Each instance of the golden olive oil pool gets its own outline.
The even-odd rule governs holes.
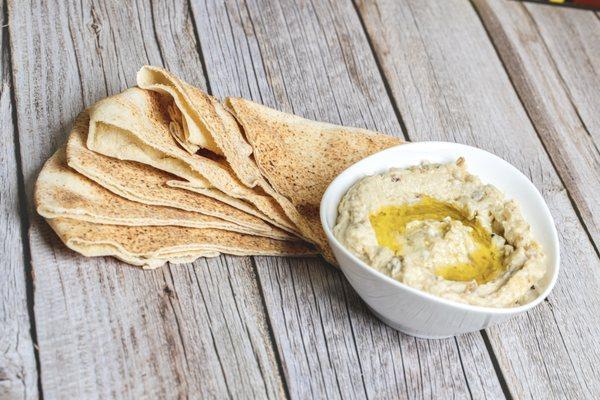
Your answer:
[[[484,284],[496,278],[504,270],[502,252],[492,242],[492,234],[485,229],[477,220],[468,218],[463,210],[449,203],[443,202],[430,197],[424,196],[418,202],[396,206],[386,206],[381,208],[376,212],[370,215],[370,221],[375,233],[379,245],[384,246],[392,250],[397,256],[402,257],[402,246],[397,238],[405,233],[407,224],[416,221],[424,221],[428,220],[441,221],[447,217],[460,222],[464,225],[471,228],[470,234],[477,248],[469,254],[469,262],[465,263],[435,266],[435,274],[447,280],[458,281],[470,281],[474,280],[479,284]]]

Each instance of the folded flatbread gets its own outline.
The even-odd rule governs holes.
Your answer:
[[[209,257],[224,253],[236,255],[259,255],[302,256],[315,254],[315,250],[303,242],[285,241],[215,229],[201,229],[171,226],[136,227],[98,224],[82,221],[63,218],[48,219],[48,223],[68,247],[86,256],[113,256],[127,263],[148,268],[157,268],[167,262],[176,263],[191,262],[199,257]]]
[[[297,224],[302,219],[295,207],[284,197],[274,190],[262,175],[252,156],[252,148],[245,139],[240,126],[231,113],[227,111],[218,100],[180,79],[164,69],[151,66],[144,66],[138,71],[137,78],[138,87],[155,91],[163,96],[163,103],[172,100],[169,110],[171,133],[183,147],[191,151],[195,151],[204,147],[203,143],[209,142],[218,148],[218,153],[225,157],[225,165],[234,172],[236,176],[246,187],[259,190],[269,196],[277,202],[285,214],[294,224],[295,232],[309,241],[316,241],[315,237],[309,235],[307,229],[302,230]],[[199,192],[197,186],[192,182],[169,182],[173,186]],[[164,96],[168,97],[165,101]]]
[[[319,218],[319,207],[322,196],[329,183],[342,171],[352,164],[374,153],[402,143],[400,138],[394,137],[363,129],[346,127],[314,121],[278,111],[241,98],[227,98],[225,104],[241,125],[246,139],[252,148],[253,159],[264,180],[272,189],[264,189],[270,193],[275,192],[275,198],[298,228],[302,236],[319,246],[325,257],[331,262],[335,261],[328,246]]]
[[[138,71],[137,82],[140,87],[154,91],[173,100],[169,114],[171,121],[172,133],[185,148],[193,152],[204,147],[204,143],[210,142],[225,158],[229,167],[243,184],[250,188],[257,188],[274,199],[304,238],[319,245],[328,261],[333,260],[318,218],[319,203],[325,189],[334,177],[351,164],[375,152],[401,143],[401,139],[358,128],[351,128],[313,121],[278,111],[247,100],[236,98],[226,98],[225,109],[218,100],[161,68],[146,66]],[[178,187],[185,187],[189,183],[181,183]]]
[[[170,97],[174,102],[167,109],[171,121],[169,127],[174,137],[190,154],[194,154],[200,149],[205,149],[219,155],[223,154],[221,147],[214,139],[214,132],[218,130],[221,123],[216,115],[216,107],[221,105],[216,99],[197,88],[183,81],[163,68],[151,66],[144,66],[137,72],[137,83],[140,88],[151,90]]]
[[[56,218],[60,217],[96,223],[133,226],[161,226],[168,225],[201,228],[211,228],[228,230],[248,234],[257,234],[254,230],[214,216],[167,207],[137,203],[117,195],[78,173],[67,166],[64,148],[61,148],[46,162],[40,173],[36,182],[34,199],[38,213],[47,218]],[[292,239],[283,231],[274,228],[268,232],[270,236],[278,236],[284,239]]]
[[[137,83],[139,87],[157,92],[173,101],[169,108],[169,112],[171,133],[183,147],[193,152],[204,149],[224,156],[227,165],[241,182],[249,188],[264,187],[264,179],[252,159],[252,149],[245,139],[239,125],[235,119],[216,98],[185,82],[163,68],[151,66],[144,66],[137,73]]]
[[[183,223],[183,226],[199,226],[198,221],[210,222],[210,226],[240,232],[270,237],[280,239],[292,239],[292,235],[267,223],[261,219],[215,199],[204,195],[168,186],[168,182],[175,178],[170,174],[142,163],[111,158],[89,150],[85,146],[89,121],[89,115],[84,111],[76,119],[66,146],[67,160],[69,167],[119,196],[137,203],[155,206],[167,206],[160,209],[168,209],[172,208],[191,212],[188,224]],[[61,215],[66,218],[70,215]]]
[[[282,228],[293,231],[295,227],[274,199],[258,190],[254,190],[242,184],[225,162],[208,155],[191,154],[181,148],[171,133],[169,127],[170,121],[166,111],[172,104],[162,102],[158,93],[137,88],[131,88],[119,94],[99,101],[89,109],[90,123],[87,141],[87,148],[112,158],[135,161],[149,165],[184,179],[194,186],[198,192],[226,203],[244,211],[260,217]]]
[[[144,66],[137,75],[138,86],[98,102],[78,118],[66,146],[50,159],[40,174],[35,191],[36,206],[67,246],[87,256],[111,255],[131,264],[154,268],[168,262],[188,262],[202,256],[213,256],[223,253],[243,255],[306,255],[315,253],[313,246],[291,239],[290,231],[316,244],[327,260],[334,262],[318,217],[319,203],[325,189],[334,177],[351,164],[373,153],[400,143],[400,139],[365,130],[317,122],[280,112],[240,98],[227,98],[224,103],[188,84],[161,68]]]

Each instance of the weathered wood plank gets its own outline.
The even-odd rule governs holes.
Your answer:
[[[468,1],[457,0],[440,3],[435,1],[369,1],[357,2],[360,11],[411,138],[415,140],[436,139],[469,143],[496,153],[521,169],[540,188],[550,207],[558,227],[563,253],[562,272],[556,288],[547,301],[526,315],[488,330],[491,344],[512,395],[517,398],[593,398],[598,389],[598,375],[594,370],[600,360],[600,339],[594,333],[600,325],[600,298],[597,288],[600,283],[600,261],[571,204],[569,198],[475,12]]]
[[[340,273],[318,260],[295,260],[256,258],[257,270],[290,395],[294,398],[331,397],[419,398],[424,397],[482,397],[501,398],[503,394],[482,338],[478,333],[458,339],[429,342],[402,335],[380,323],[371,315]],[[398,135],[402,132],[353,6],[350,2],[250,1],[193,1],[192,6],[210,86],[216,96],[241,95],[280,109],[317,119],[376,129]]]
[[[19,172],[15,148],[17,144],[15,140],[16,129],[13,119],[13,108],[11,96],[11,82],[8,35],[8,22],[4,1],[0,5],[0,14],[2,21],[0,32],[0,124],[1,128],[0,165],[0,235],[2,243],[2,261],[0,265],[0,336],[0,399],[34,399],[38,397],[37,372],[33,341],[30,332],[32,328],[28,311],[27,286],[28,270],[24,257],[24,245],[21,241],[22,235],[22,226],[26,223],[20,219],[19,194]]]
[[[579,27],[597,28],[596,33],[590,31],[587,37],[569,34],[565,36],[566,27],[554,24],[555,29],[563,32],[562,45],[571,49],[569,66],[559,66],[554,59],[561,57],[561,53],[551,52],[537,25],[547,24],[548,20],[536,23],[525,6],[515,2],[499,2],[478,0],[474,3],[510,75],[511,79],[531,118],[564,183],[576,204],[586,226],[597,246],[600,244],[600,151],[594,140],[594,136],[600,138],[600,118],[589,109],[600,103],[600,80],[594,72],[592,62],[596,59],[600,70],[600,46],[597,46],[597,55],[590,51],[588,56],[583,41],[588,42],[590,37],[600,37],[600,21],[590,11],[560,9],[558,13],[553,9],[550,14],[557,14],[558,23],[570,23]],[[569,76],[575,83],[575,90],[580,96],[570,96],[572,91],[563,76]],[[583,97],[580,89],[582,85],[586,86]],[[585,92],[596,85],[598,90]],[[540,12],[545,16],[547,6]],[[590,68],[585,69],[580,63]]]
[[[576,107],[581,119],[593,138],[596,146],[600,146],[600,42],[598,38],[600,34],[600,16],[592,11],[567,8],[545,7],[539,4],[527,4],[525,7],[543,39],[568,92],[570,99]]]
[[[84,259],[65,249],[42,221],[31,212],[32,261],[35,269],[35,309],[44,395],[50,398],[162,397],[281,397],[284,390],[271,343],[266,333],[264,308],[257,288],[254,268],[248,259],[229,257],[198,261],[193,265],[164,268],[156,271],[143,271],[128,267],[111,259]],[[65,138],[72,120],[79,111],[97,99],[135,84],[135,72],[144,63],[164,64],[185,76],[185,57],[197,58],[187,6],[179,2],[150,4],[145,2],[40,2],[10,4],[12,49],[22,161],[29,200],[36,173],[44,161]],[[201,75],[193,75],[197,83],[202,83]]]
[[[589,10],[565,9],[561,12],[553,8],[536,4],[524,7],[529,12],[531,19],[542,38],[552,60],[549,67],[557,71],[566,91],[566,98],[570,100],[584,128],[591,137],[591,143],[584,138],[580,141],[589,150],[571,153],[574,159],[585,158],[586,167],[580,167],[593,171],[591,176],[587,176],[579,170],[579,166],[570,168],[558,167],[561,172],[567,171],[564,175],[563,180],[575,179],[575,183],[567,186],[576,201],[597,248],[600,248],[600,218],[598,210],[600,187],[598,183],[600,144],[600,17]],[[558,159],[558,155],[553,155],[553,159]],[[578,173],[571,172],[576,168]],[[595,152],[595,158],[591,157]]]

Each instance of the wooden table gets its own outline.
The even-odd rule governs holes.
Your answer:
[[[143,0],[25,1],[2,1],[0,124],[2,262],[0,268],[0,398],[174,398],[488,398],[598,398],[600,380],[600,18],[596,12],[500,0],[299,0],[153,1]],[[547,300],[527,314],[484,331],[445,340],[429,341],[406,336],[382,324],[368,311],[341,274],[320,260],[225,256],[144,272],[108,258],[86,259],[66,249],[31,207],[34,180],[45,159],[63,142],[76,114],[93,102],[135,84],[135,71],[144,64],[161,65],[217,96],[237,95],[310,118],[384,131],[413,141],[442,140],[466,143],[489,150],[517,166],[540,188],[555,218],[562,246],[562,269],[557,286]]]

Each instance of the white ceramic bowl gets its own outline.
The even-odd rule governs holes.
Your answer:
[[[409,335],[426,338],[442,338],[483,329],[528,310],[540,303],[552,289],[559,273],[559,242],[554,222],[547,205],[539,192],[529,179],[509,163],[486,151],[461,144],[441,142],[420,142],[400,145],[380,152],[358,162],[344,171],[330,184],[321,201],[320,218],[332,250],[344,274],[354,288],[369,307],[384,323]],[[333,236],[332,229],[335,224],[339,202],[350,187],[363,177],[384,172],[393,167],[402,168],[418,164],[424,161],[439,163],[454,161],[461,156],[465,158],[469,172],[479,177],[483,182],[492,184],[519,203],[524,217],[530,223],[534,236],[542,246],[547,256],[547,273],[539,286],[541,295],[531,302],[515,308],[492,308],[468,305],[444,299],[410,287],[391,278],[373,269],[351,253]]]

